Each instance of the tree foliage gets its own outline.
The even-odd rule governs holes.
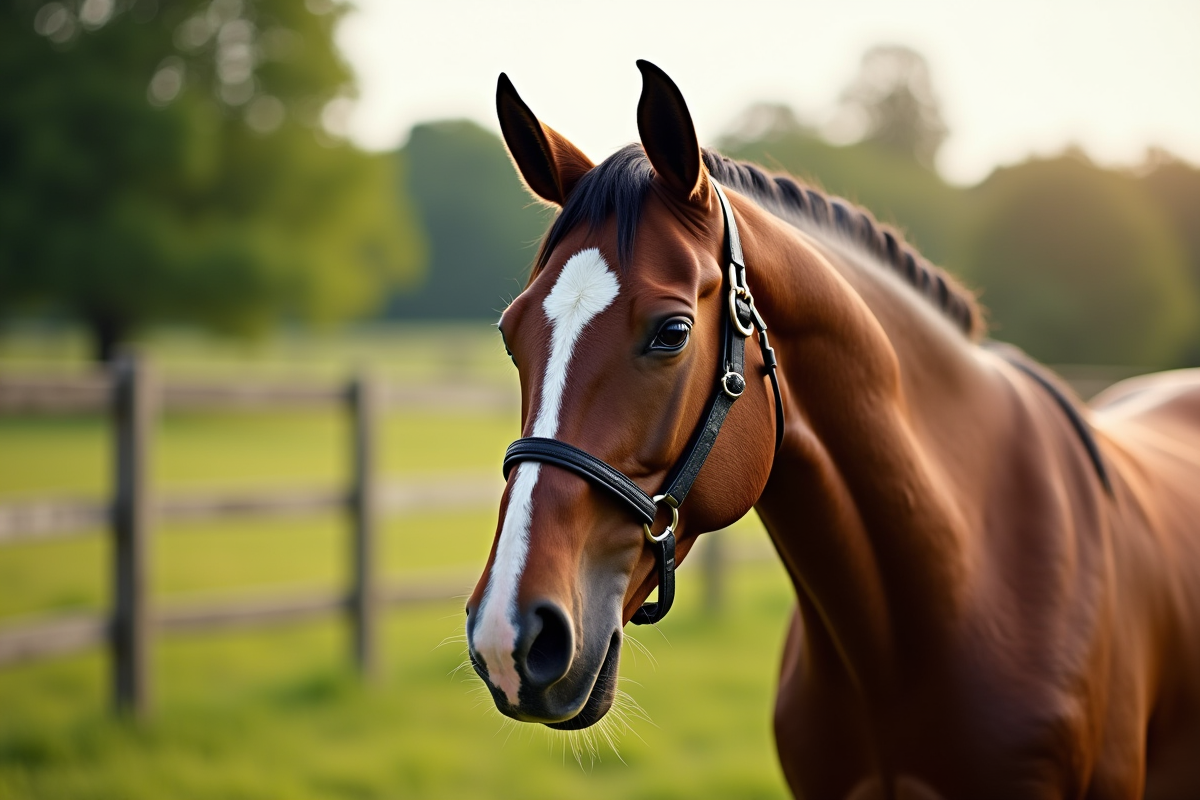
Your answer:
[[[983,299],[990,311],[995,335],[1021,346],[1040,359],[1057,363],[1110,363],[1163,367],[1177,363],[1197,330],[1197,291],[1187,270],[1180,240],[1131,177],[1097,168],[1076,153],[1049,160],[1033,160],[995,173],[976,190],[980,221],[970,242],[970,278],[985,288]]]
[[[1164,151],[1158,150],[1151,152],[1146,171],[1139,182],[1177,234],[1185,249],[1187,261],[1193,285],[1200,290],[1200,169],[1172,156]],[[1192,366],[1200,366],[1200,331],[1196,332],[1185,361]]]
[[[793,113],[769,115],[772,106],[758,106],[738,122],[733,133],[721,142],[720,150],[731,157],[752,161],[799,177],[814,185],[863,205],[882,221],[897,226],[930,259],[952,268],[958,265],[959,239],[966,222],[961,191],[945,183],[936,172],[923,168],[909,158],[870,142],[837,146],[824,140],[812,129],[798,123]]]
[[[794,174],[869,208],[879,219],[896,224],[926,256],[958,273],[981,293],[998,338],[1011,340],[1045,361],[1166,366],[1200,362],[1200,192],[1200,170],[1159,151],[1136,177],[1124,171],[1099,169],[1078,153],[1051,160],[1035,160],[995,173],[979,188],[950,187],[929,166],[946,133],[923,58],[906,48],[878,47],[865,54],[860,74],[843,94],[843,113],[853,112],[861,129],[857,144],[834,146],[785,106],[761,103],[745,111],[721,146],[729,154]]]
[[[368,309],[382,297],[385,285],[414,274],[421,259],[420,234],[394,192],[396,161],[360,153],[327,133],[352,88],[349,71],[334,49],[331,32],[342,7],[326,0],[180,0],[160,4],[154,0],[13,0],[0,10],[0,259],[0,310],[51,308],[78,317],[90,327],[101,356],[139,326],[163,320],[192,322],[231,332],[254,331],[280,318],[330,320]]]
[[[423,281],[413,292],[396,297],[388,310],[392,318],[496,318],[510,300],[519,293],[551,214],[545,207],[535,204],[521,184],[502,142],[492,133],[469,121],[442,121],[415,126],[401,155],[408,164],[407,182],[399,190],[411,196],[426,230],[430,251],[429,269]]]
[[[1170,366],[1200,358],[1200,239],[1200,170],[1161,154],[1138,175],[1099,168],[1078,156],[1032,161],[996,173],[981,186],[969,190],[947,184],[928,164],[945,134],[924,60],[903,48],[881,48],[864,60],[864,74],[845,95],[874,110],[874,133],[851,145],[832,145],[787,106],[763,103],[746,111],[719,145],[725,154],[796,175],[870,209],[880,220],[897,225],[928,258],[953,270],[981,292],[998,338],[1009,339],[1045,361]],[[430,245],[430,270],[416,291],[394,298],[389,315],[400,318],[493,318],[519,290],[550,215],[524,192],[498,138],[470,121],[449,121],[416,126],[400,158],[409,171],[399,194],[411,195]]]
[[[1200,221],[1200,169],[1163,155],[1140,177],[1094,166],[1078,153],[1051,160],[1033,160],[999,171],[975,189],[959,189],[895,152],[866,141],[844,147],[828,143],[789,115],[767,114],[771,106],[761,106],[735,129],[758,138],[729,137],[722,145],[726,153],[795,174],[870,209],[879,219],[896,224],[927,257],[955,272],[980,291],[996,337],[1016,343],[1040,359],[1054,363],[1103,363],[1153,367],[1200,363]]]
[[[910,159],[928,168],[933,168],[936,155],[949,132],[935,94],[928,64],[920,53],[904,45],[881,45],[870,48],[863,56],[858,74],[841,95],[842,124],[861,131],[862,140]]]

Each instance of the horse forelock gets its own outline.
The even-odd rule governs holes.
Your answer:
[[[767,173],[753,164],[735,161],[707,148],[701,151],[705,166],[714,179],[750,198],[775,216],[817,235],[834,234],[865,252],[875,261],[893,270],[949,319],[968,337],[977,341],[985,332],[984,317],[972,293],[946,272],[930,263],[896,229],[878,222],[867,210],[804,184],[787,175]],[[583,224],[595,231],[612,216],[616,220],[618,267],[624,270],[630,262],[645,200],[655,173],[641,145],[634,143],[622,148],[582,177],[542,242],[530,279],[538,275],[555,249],[572,230]]]
[[[541,245],[531,277],[535,277],[545,265],[550,255],[569,233],[580,225],[586,224],[590,230],[598,229],[610,217],[616,215],[618,267],[624,269],[631,260],[635,238],[645,199],[655,173],[640,144],[630,144],[619,150],[587,173],[579,180],[567,202],[555,219]]]

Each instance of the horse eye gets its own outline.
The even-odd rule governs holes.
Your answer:
[[[659,330],[651,344],[649,350],[672,352],[680,351],[686,344],[690,334],[691,324],[687,319],[675,318],[666,322]]]

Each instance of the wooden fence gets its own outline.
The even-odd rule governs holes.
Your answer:
[[[388,408],[433,405],[442,409],[494,408],[514,403],[508,393],[484,388],[391,388],[363,375],[343,385],[299,385],[161,381],[147,360],[126,355],[109,372],[69,377],[0,377],[0,415],[16,415],[97,412],[110,414],[113,425],[116,484],[110,501],[70,499],[0,505],[0,546],[22,540],[55,538],[108,528],[115,542],[111,574],[114,601],[111,613],[69,614],[0,627],[0,665],[105,645],[112,651],[112,698],[120,711],[144,716],[151,706],[152,684],[148,658],[150,644],[156,633],[232,627],[297,620],[341,611],[350,623],[353,663],[366,679],[376,677],[379,664],[378,635],[381,610],[388,605],[444,599],[470,586],[471,575],[390,585],[380,582],[377,553],[380,520],[385,514],[496,504],[503,486],[498,478],[464,476],[448,482],[411,481],[391,485],[380,480],[376,450],[381,416]],[[351,572],[346,590],[156,608],[149,602],[148,583],[152,531],[156,522],[228,517],[234,515],[300,515],[333,511],[345,511],[350,521]],[[183,496],[159,496],[150,482],[152,445],[159,415],[165,410],[324,408],[340,407],[350,416],[351,481],[344,490],[278,490]]]
[[[109,527],[115,543],[112,570],[114,606],[110,614],[72,614],[0,627],[0,665],[107,644],[111,652],[114,703],[120,711],[143,716],[150,708],[151,686],[147,649],[158,632],[179,632],[283,622],[342,612],[351,624],[352,660],[365,679],[376,677],[379,665],[378,632],[381,611],[385,606],[444,599],[469,587],[477,572],[392,585],[382,583],[377,572],[378,525],[382,516],[419,510],[459,509],[473,505],[496,506],[502,487],[498,478],[459,476],[450,483],[409,480],[401,484],[386,483],[379,477],[375,447],[381,415],[386,409],[425,406],[464,411],[515,405],[507,391],[470,387],[387,387],[363,375],[343,385],[298,385],[160,381],[146,360],[125,356],[108,373],[66,378],[0,376],[0,415],[107,412],[113,417],[116,482],[111,502],[72,499],[0,505],[0,546],[20,540],[56,538]],[[349,516],[352,548],[351,573],[346,590],[156,608],[150,605],[146,583],[154,523],[248,515],[293,516],[341,510]],[[157,496],[149,480],[151,447],[158,417],[163,410],[192,410],[342,407],[350,417],[351,483],[344,490],[278,490],[183,496]],[[729,553],[719,537],[705,537],[700,557],[705,607],[714,612],[721,603],[728,564],[773,557],[769,546]],[[1081,395],[1089,396],[1130,371],[1117,368],[1068,368],[1060,370]]]

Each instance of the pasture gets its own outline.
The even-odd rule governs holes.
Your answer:
[[[114,718],[109,711],[107,655],[99,651],[0,669],[0,797],[125,798],[752,797],[786,797],[771,738],[770,721],[775,675],[791,593],[774,560],[740,564],[729,573],[724,605],[716,615],[704,609],[696,558],[680,569],[677,608],[658,628],[632,630],[647,652],[627,645],[621,667],[622,685],[645,714],[630,713],[629,730],[611,733],[620,755],[604,740],[589,742],[531,726],[516,727],[500,718],[463,661],[461,598],[389,610],[384,628],[382,681],[360,687],[350,668],[346,627],[335,620],[157,640],[153,654],[155,713],[144,724]],[[330,377],[367,364],[389,382],[466,380],[512,384],[513,372],[493,331],[480,326],[330,338],[285,337],[265,345],[241,346],[173,335],[151,340],[147,349],[166,374]],[[333,412],[242,413],[168,414],[159,428],[152,481],[161,489],[327,486],[346,479],[345,420]],[[174,524],[157,528],[153,549],[152,596],[167,600],[340,586],[348,569],[343,519],[326,518]],[[84,417],[0,419],[0,501],[64,494],[99,496],[109,488],[109,434],[103,419]],[[515,410],[466,415],[435,410],[389,414],[381,443],[384,476],[497,475],[503,448],[519,434]],[[35,615],[106,607],[109,544],[104,535],[0,547],[0,624]],[[495,523],[495,508],[462,508],[449,513],[388,519],[383,531],[383,574],[392,581],[443,576],[467,593],[488,554]],[[72,339],[11,337],[0,342],[0,369],[78,368],[80,347]],[[755,548],[766,538],[756,522],[745,521],[721,536]]]

